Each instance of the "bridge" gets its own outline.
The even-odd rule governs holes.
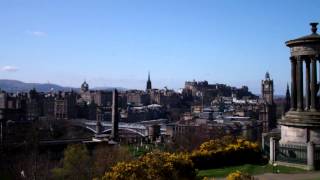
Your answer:
[[[124,131],[138,135],[143,137],[147,137],[150,135],[149,132],[149,127],[153,126],[154,125],[159,125],[163,124],[168,120],[166,119],[156,119],[158,120],[142,121],[144,122],[134,123],[129,123],[119,122],[119,131]],[[88,120],[82,119],[73,119],[69,121],[73,124],[73,125],[78,126],[85,128],[89,130],[95,134],[97,134],[97,121]],[[112,128],[112,122],[108,121],[103,121],[102,120],[100,130],[101,128],[101,133],[106,133],[104,134],[111,132]]]

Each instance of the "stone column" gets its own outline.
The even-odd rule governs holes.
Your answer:
[[[310,84],[311,86],[310,81],[310,60],[308,59],[305,60],[306,68],[306,108],[304,109],[309,110],[310,108]]]
[[[274,137],[270,137],[270,158],[269,163],[272,164],[275,162],[275,141]]]
[[[314,160],[315,154],[314,156],[315,150],[315,146],[313,142],[308,142],[307,149],[307,160],[308,170],[314,170],[315,168],[314,162],[315,158]]]
[[[303,61],[300,56],[299,56],[297,60],[297,111],[303,111],[304,107],[303,109]]]
[[[265,144],[263,143],[265,143],[265,139],[267,134],[266,133],[262,133],[261,144],[261,148],[264,153],[265,148]]]
[[[316,111],[316,105],[317,91],[316,93],[317,85],[317,63],[315,58],[313,57],[311,57],[311,86],[311,111]]]
[[[101,134],[102,130],[102,125],[100,119],[97,119],[96,126],[96,134],[99,135]]]
[[[296,94],[297,90],[296,71],[296,65],[297,63],[295,58],[293,57],[289,58],[291,59],[291,106],[290,110],[293,111],[295,111],[297,107],[297,98]]]

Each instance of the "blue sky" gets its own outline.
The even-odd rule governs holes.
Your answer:
[[[127,88],[144,89],[148,71],[150,71],[154,88],[161,88],[166,87],[176,89],[183,88],[185,80],[207,80],[211,83],[225,83],[235,86],[248,85],[253,92],[260,93],[260,84],[267,70],[275,82],[275,88],[276,94],[283,94],[290,79],[289,49],[285,46],[284,42],[310,33],[310,22],[319,20],[320,1],[268,0],[269,1],[248,0],[131,0],[0,0],[0,79],[14,79],[30,82],[48,82],[77,87],[86,79],[91,86],[119,86]]]

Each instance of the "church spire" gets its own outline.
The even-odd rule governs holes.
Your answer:
[[[289,84],[287,84],[286,97],[285,101],[286,99],[285,105],[284,112],[288,112],[290,108],[291,102],[290,103],[291,100],[289,86]]]
[[[150,72],[148,72],[148,78],[146,88],[147,91],[152,89],[152,85],[150,77]]]

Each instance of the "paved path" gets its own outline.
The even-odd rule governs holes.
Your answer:
[[[259,175],[255,175],[255,179],[256,178],[259,180],[320,180],[320,172],[309,172],[311,173],[293,174],[278,174],[268,173]],[[219,178],[216,180],[223,180],[226,178]]]
[[[320,180],[320,172],[309,172],[311,173],[295,174],[274,174],[270,173],[259,175],[254,176],[260,180]]]

